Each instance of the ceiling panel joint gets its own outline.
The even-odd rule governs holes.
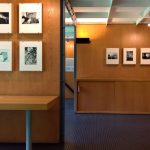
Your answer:
[[[110,8],[108,14],[108,18],[106,24],[107,26],[109,23],[110,17],[111,11],[112,13],[112,8],[114,0],[111,0],[111,3]]]
[[[136,25],[139,25],[142,21],[148,14],[150,11],[150,7],[149,7],[145,9],[141,18],[138,18],[136,22]]]

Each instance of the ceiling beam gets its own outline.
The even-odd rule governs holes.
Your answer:
[[[150,11],[150,7],[149,7],[145,9],[142,15],[142,17],[137,19],[136,24],[137,25],[139,25],[146,16]]]
[[[108,12],[108,11],[110,7],[73,7],[74,11],[77,12]]]
[[[114,6],[119,7],[150,7],[150,0],[115,0],[114,5]]]
[[[113,8],[113,12],[109,15],[110,20],[112,18],[134,18],[135,20],[141,16],[135,11],[134,10],[129,12],[116,12]],[[134,11],[134,12],[133,13],[133,11]]]
[[[110,1],[112,0],[70,0],[71,3],[73,7],[110,7]]]
[[[112,11],[113,8],[112,8],[114,0],[111,0],[110,10],[109,10],[108,14],[108,18],[106,23],[106,27],[109,23],[110,15]]]
[[[69,0],[65,0],[65,5],[74,23],[76,23],[76,16],[74,11]]]
[[[79,18],[107,18],[108,17],[108,13],[106,12],[76,12],[76,17]]]

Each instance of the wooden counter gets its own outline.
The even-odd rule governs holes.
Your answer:
[[[55,103],[58,98],[58,96],[0,96],[0,110],[47,110],[51,108]]]

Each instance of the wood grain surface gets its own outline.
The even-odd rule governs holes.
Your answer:
[[[59,96],[60,90],[60,28],[60,0],[1,0],[0,3],[12,3],[12,9],[13,14],[12,19],[12,34],[0,34],[0,40],[2,41],[9,40],[13,42],[13,72],[0,72],[0,95],[21,96],[40,96],[55,95]],[[57,100],[56,105],[51,109],[47,111],[33,111],[33,142],[42,142],[46,143],[55,142],[55,143],[59,141],[59,100]],[[0,142],[25,142],[25,119],[24,121],[25,116],[24,112],[20,111],[0,111],[0,132],[1,130],[0,138]],[[43,72],[19,72],[19,42],[22,41],[39,41],[39,40],[43,42]],[[43,11],[43,34],[19,34],[19,3],[42,3]]]
[[[148,26],[144,25],[134,26],[136,25],[112,25],[108,26],[102,25],[77,25],[77,37],[86,36],[90,37],[91,43],[89,44],[77,44],[77,79],[83,78],[87,78],[94,79],[92,78],[100,79],[98,78],[103,79],[128,80],[149,80],[150,69],[150,65],[141,65],[140,62],[140,48],[150,48],[150,39],[149,37],[150,33],[150,29]],[[136,48],[137,50],[137,61],[136,65],[124,65],[123,62],[123,48]],[[120,50],[120,56],[119,65],[106,65],[106,48],[119,48]]]
[[[56,100],[59,98],[56,96],[0,96],[0,110],[47,110],[51,108],[56,102]]]
[[[143,113],[150,114],[149,90],[150,92],[150,65],[140,65],[140,48],[150,48],[150,39],[149,37],[150,33],[150,29],[145,25],[141,25],[137,26],[133,25],[107,25],[109,26],[101,25],[77,25],[77,37],[89,37],[92,43],[88,44],[77,44],[77,82],[80,88],[80,91],[77,95],[77,108],[76,106],[78,112],[93,112],[122,113],[129,113],[134,114],[139,113]],[[123,65],[123,48],[136,48],[137,52],[137,61],[136,65]],[[106,48],[120,48],[120,54],[119,65],[106,65]]]

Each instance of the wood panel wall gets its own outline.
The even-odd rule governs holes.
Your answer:
[[[77,95],[77,112],[104,112],[127,113],[150,113],[150,104],[149,100],[150,80],[150,65],[140,65],[140,48],[150,48],[150,37],[149,39],[150,32],[150,28],[145,25],[141,25],[137,26],[133,25],[107,25],[109,26],[101,25],[77,25],[77,37],[88,37],[92,40],[90,44],[77,44],[77,79],[80,91]],[[123,65],[123,48],[137,48],[137,65]],[[106,65],[106,48],[120,48],[120,61],[119,65]]]
[[[13,72],[0,72],[0,95],[58,95],[59,97],[60,89],[60,39],[60,0],[1,0],[0,3],[12,3],[13,9],[13,34],[0,34],[0,41],[7,40],[11,40],[13,43]],[[59,101],[57,105],[48,111],[37,111],[33,112],[33,142],[59,142]],[[0,142],[25,142],[25,113],[22,111],[0,111],[0,132],[1,130],[0,138]],[[32,41],[43,40],[43,72],[19,72],[19,41]],[[43,3],[43,34],[18,34],[19,28],[19,3]]]
[[[148,80],[150,79],[149,75],[150,73],[150,66],[142,65],[140,65],[140,48],[145,48],[150,47],[150,28],[145,25],[141,25],[137,26],[133,25],[112,25],[108,26],[102,25],[78,25],[77,28],[77,37],[80,37],[87,36],[91,39],[91,43],[89,44],[78,44],[77,47],[77,78],[92,78],[121,79],[136,80],[134,79],[144,80]],[[120,64],[118,65],[106,65],[105,57],[106,53],[105,54],[106,48],[120,48]],[[137,48],[137,64],[135,65],[123,65],[123,48]]]

